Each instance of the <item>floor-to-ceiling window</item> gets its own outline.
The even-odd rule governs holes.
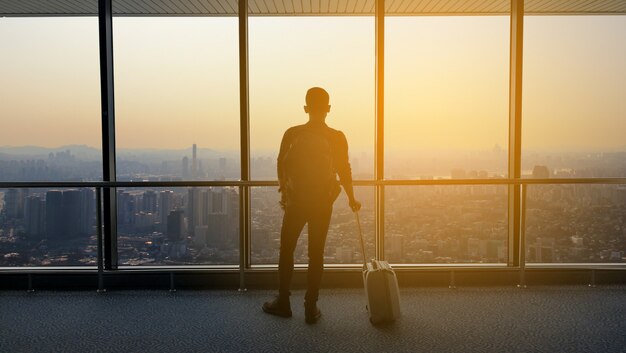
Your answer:
[[[0,182],[28,182],[97,181],[102,180],[98,38],[97,18],[93,17],[71,18],[67,17],[47,18],[2,18],[0,24],[0,42],[3,46],[0,58],[0,75],[2,82],[0,86]],[[27,266],[94,266],[96,257],[95,226],[95,200],[93,188],[48,188],[0,188],[0,267]]]

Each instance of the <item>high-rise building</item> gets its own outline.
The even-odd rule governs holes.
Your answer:
[[[59,190],[51,190],[46,193],[46,219],[45,226],[47,239],[58,239],[64,236],[65,224],[63,204],[63,191]]]
[[[46,204],[41,196],[31,195],[26,200],[25,223],[27,235],[31,238],[40,238],[44,237],[45,233],[45,208]]]
[[[24,212],[25,200],[28,194],[28,189],[8,189],[4,195],[4,207],[6,215],[9,219],[20,219],[24,217]]]
[[[184,229],[184,210],[171,210],[167,217],[167,236],[168,240],[172,242],[176,242],[184,239],[183,231]]]
[[[191,177],[194,181],[197,177],[198,168],[197,159],[197,146],[198,145],[194,144],[192,146],[192,164],[191,168],[192,168],[191,173]]]
[[[157,195],[155,191],[151,190],[147,190],[143,195],[142,202],[142,207],[141,211],[143,211],[149,213],[156,213],[157,211]]]
[[[188,179],[189,177],[189,159],[186,155],[182,160],[182,175],[183,179]]]
[[[208,238],[209,244],[213,244],[213,246],[224,248],[228,248],[234,245],[238,238],[238,194],[234,189],[228,188],[212,188],[207,194],[207,209],[205,213],[207,221],[208,231]]]
[[[202,196],[206,193],[202,188],[192,187],[188,188],[187,196],[186,215],[187,213],[188,228],[190,235],[194,235],[193,234],[195,227],[199,225],[203,225],[202,219],[203,212],[203,207]]]
[[[193,238],[193,242],[195,246],[200,248],[204,247],[207,243],[207,236],[208,226],[204,225],[200,225],[202,226],[196,226],[194,229]]]
[[[170,212],[173,208],[173,191],[169,190],[164,190],[159,193],[158,212],[162,228],[165,231],[167,228],[167,218]]]
[[[63,191],[63,204],[62,206],[63,210],[62,214],[64,223],[65,238],[72,238],[81,235],[81,217],[83,214],[81,191],[76,189],[72,189]]]
[[[546,179],[550,177],[550,173],[548,167],[543,165],[535,165],[533,168],[532,173],[532,177],[536,179]]]
[[[547,238],[537,237],[534,244],[529,247],[529,251],[531,256],[531,261],[541,263],[550,263],[554,262],[554,245],[555,243],[554,238]]]
[[[79,220],[80,224],[80,234],[93,234],[95,222],[95,215],[96,217],[95,208],[96,205],[95,200],[95,191],[90,188],[80,188],[81,196],[81,211]]]
[[[118,213],[117,211],[118,219],[118,223],[121,225],[127,225],[132,224],[133,216],[135,212],[135,201],[133,197],[130,192],[126,191],[118,190],[117,201]]]

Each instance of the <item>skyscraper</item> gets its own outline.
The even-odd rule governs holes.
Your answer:
[[[212,189],[204,188],[192,187],[188,189],[187,202],[187,213],[186,211],[189,227],[188,231],[192,236],[197,226],[207,225],[208,221],[207,214],[211,211]]]
[[[155,191],[151,190],[147,190],[143,195],[142,204],[142,208],[141,210],[145,212],[154,213],[157,211],[157,195]]]
[[[96,217],[95,208],[96,205],[95,200],[95,193],[94,189],[88,188],[80,188],[81,198],[81,211],[79,220],[80,224],[80,234],[85,235],[89,234],[93,234],[93,227],[95,223],[95,215]]]
[[[118,212],[118,223],[121,225],[126,225],[132,223],[133,216],[135,212],[135,201],[133,197],[130,192],[126,191],[118,190],[117,202]]]
[[[211,188],[207,194],[207,208],[205,211],[206,219],[206,223],[208,227],[208,239],[210,244],[217,247],[228,248],[234,245],[237,239],[238,223],[238,194],[234,189],[228,188]]]
[[[182,175],[183,179],[188,179],[189,177],[189,159],[186,155],[182,160]]]
[[[183,233],[184,219],[184,210],[173,210],[168,214],[167,219],[167,236],[168,240],[172,242],[176,242],[184,239]]]
[[[62,237],[64,232],[64,222],[63,197],[63,192],[60,190],[51,190],[46,193],[46,227],[46,234],[48,239],[58,239]]]
[[[25,220],[26,232],[30,238],[42,238],[45,234],[45,208],[46,204],[42,197],[33,195],[34,196],[29,196],[26,200]]]
[[[5,192],[4,199],[4,207],[7,217],[10,219],[22,218],[24,210],[24,200],[29,191],[22,189],[9,189]]]
[[[164,190],[159,193],[158,213],[159,213],[160,220],[163,231],[167,231],[167,220],[169,213],[173,208],[172,202],[173,194],[172,190]]]
[[[83,209],[81,199],[81,191],[76,189],[72,189],[63,191],[62,217],[65,234],[65,237],[72,238],[81,235],[81,218],[83,215]]]
[[[192,149],[192,172],[191,176],[192,180],[195,180],[197,177],[198,168],[197,159],[197,148],[196,144],[193,144]]]

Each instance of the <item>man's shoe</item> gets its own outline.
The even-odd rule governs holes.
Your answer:
[[[308,324],[313,324],[317,322],[321,316],[321,312],[319,308],[315,304],[309,305],[305,304],[305,322]]]
[[[272,301],[265,302],[262,307],[263,311],[269,314],[282,317],[292,317],[292,313],[290,305],[289,299],[284,299],[278,296]]]

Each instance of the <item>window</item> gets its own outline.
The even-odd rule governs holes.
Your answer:
[[[594,185],[575,184],[571,185],[528,185],[525,232],[526,238],[526,262],[531,263],[620,263],[626,261],[626,190],[625,185]]]
[[[65,189],[34,189],[13,188],[0,190],[0,267],[27,266],[96,266],[97,243],[96,238],[96,214],[95,191],[91,188]]]
[[[237,17],[163,17],[141,18],[115,17],[113,25],[114,39],[117,164],[117,180],[236,180],[240,178],[239,139],[239,90]]]
[[[64,18],[35,18],[2,18],[0,37],[3,52],[0,56],[0,76],[3,80],[0,89],[0,181],[89,181],[102,180],[100,88],[99,78],[98,25],[96,17]]]
[[[151,188],[118,188],[117,195],[118,217],[118,250],[120,266],[181,265],[233,265],[239,263],[239,194],[237,188],[227,187],[201,187]]]
[[[508,230],[507,211],[507,185],[446,186],[404,186],[386,187],[385,230],[385,255],[387,260],[396,263],[426,263],[430,264],[451,263],[507,263],[507,239]]]
[[[454,179],[507,177],[509,46],[509,18],[505,16],[416,17],[386,17],[385,23],[385,176],[389,179],[450,178]]]
[[[316,86],[326,89],[330,95],[331,110],[327,118],[328,125],[344,132],[348,140],[353,173],[357,179],[371,179],[373,174],[374,128],[374,17],[303,17],[285,18],[251,17],[249,21],[250,94],[251,175],[255,179],[276,180],[276,159],[282,136],[287,128],[308,122],[308,118],[303,109],[306,93],[309,88]]]
[[[251,246],[252,265],[259,265],[278,264],[280,244],[280,234],[283,216],[283,212],[279,205],[280,195],[275,187],[254,187],[251,193]],[[355,216],[349,207],[346,195],[343,191],[334,204],[332,216],[327,238],[324,258],[326,264],[360,264],[363,260],[358,231]],[[375,257],[375,248],[374,223],[375,215],[373,187],[355,187],[355,196],[362,204],[360,215],[367,260]],[[294,259],[296,263],[304,264],[308,263],[307,227],[305,226],[299,239]]]
[[[573,177],[626,177],[626,146],[623,133],[626,129],[626,102],[623,97],[626,90],[626,42],[622,39],[626,29],[626,16],[530,16],[525,19],[524,50],[524,75],[522,168],[526,176],[537,176],[566,178]]]

